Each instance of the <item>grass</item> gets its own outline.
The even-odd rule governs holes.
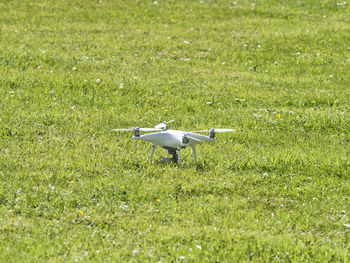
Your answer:
[[[248,262],[348,262],[350,255],[350,149],[350,103],[350,47],[349,4],[333,1],[222,1],[218,0],[188,1],[73,1],[12,1],[0,2],[0,262],[142,261],[159,262]],[[216,143],[198,146],[198,165],[194,164],[190,150],[183,150],[184,159],[181,165],[164,165],[159,161],[165,152],[158,149],[151,164],[147,160],[150,144],[132,141],[131,134],[111,133],[111,129],[136,126],[151,127],[162,121],[176,119],[171,128],[193,130],[215,127],[236,128],[236,133],[219,135]]]

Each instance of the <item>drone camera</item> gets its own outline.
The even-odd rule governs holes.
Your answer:
[[[215,131],[212,127],[209,131],[209,138],[214,139],[215,137]]]
[[[140,134],[140,129],[141,128],[137,127],[135,129],[135,137],[140,137],[141,133]]]

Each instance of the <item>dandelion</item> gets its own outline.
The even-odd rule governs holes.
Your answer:
[[[99,79],[96,79],[96,82],[99,83],[101,82],[101,79],[97,78]]]
[[[158,203],[162,201],[158,198],[158,199],[155,200],[158,202]]]
[[[119,187],[122,189],[125,189],[125,187],[123,186]]]
[[[167,108],[166,110],[165,108],[164,112],[168,112]]]
[[[278,113],[277,115],[276,113],[276,117],[279,118],[282,116]]]
[[[26,32],[27,32],[27,31],[26,27],[23,31]]]
[[[82,210],[79,211],[80,215],[84,215],[84,211]]]
[[[296,116],[296,119],[300,119],[300,116]]]

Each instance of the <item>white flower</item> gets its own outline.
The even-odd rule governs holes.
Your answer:
[[[186,41],[183,42],[186,44],[190,44],[190,42]]]
[[[158,2],[156,1],[153,2],[154,5],[158,5]]]
[[[97,78],[99,79],[96,79],[96,82],[99,83],[101,82],[101,79]]]
[[[124,83],[120,83],[119,88],[122,88],[120,89],[124,88]]]
[[[52,94],[55,93],[51,90],[50,92],[49,90],[49,94]]]
[[[74,70],[74,71],[78,69],[75,67],[73,67],[72,70]]]
[[[333,75],[329,75],[330,78],[333,78]]]
[[[202,249],[202,246],[200,245],[196,245],[196,248],[200,250]]]

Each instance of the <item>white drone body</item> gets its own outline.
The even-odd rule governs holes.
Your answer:
[[[163,162],[171,162],[180,163],[181,157],[181,150],[188,146],[192,147],[195,163],[197,163],[196,145],[204,142],[215,141],[215,132],[227,132],[236,131],[233,129],[215,129],[205,130],[190,132],[175,130],[167,130],[167,123],[173,122],[171,121],[167,122],[164,122],[157,125],[153,128],[143,128],[135,127],[137,128],[119,129],[115,129],[112,131],[134,131],[135,135],[132,139],[140,140],[152,143],[152,147],[149,159],[151,161],[156,147],[158,146],[162,147],[167,150],[167,154],[165,158],[163,158]],[[205,136],[197,133],[198,132],[206,132],[209,131],[209,136]],[[147,131],[145,132],[156,131],[148,134],[141,135],[141,131]],[[169,154],[172,155],[172,158],[168,158]]]

